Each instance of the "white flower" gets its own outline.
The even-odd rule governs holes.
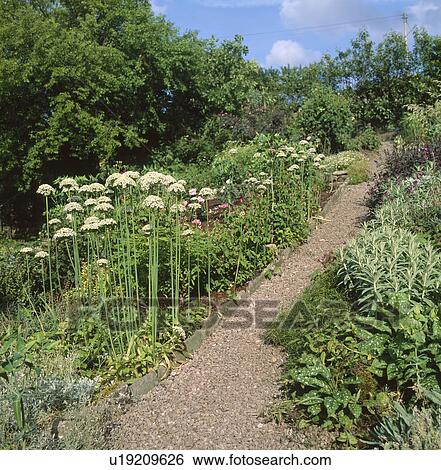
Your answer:
[[[130,186],[131,187],[136,187],[136,183],[134,179],[130,177],[125,174],[119,174],[113,181],[112,185],[115,187],[125,189]]]
[[[206,187],[207,188],[202,188],[199,193],[201,197],[205,198],[207,200],[215,198],[216,194],[216,191],[217,190]]]
[[[172,184],[168,187],[168,191],[172,193],[184,193],[185,191],[184,185],[178,182]]]
[[[83,207],[80,204],[76,202],[71,202],[67,204],[66,204],[64,208],[64,211],[69,213],[74,212],[81,212],[83,211]]]
[[[135,171],[129,171],[131,170],[127,171],[123,174],[135,180],[139,179],[140,175],[139,172]]]
[[[114,209],[114,206],[111,204],[107,202],[97,204],[94,208],[94,210],[99,211],[106,212]]]
[[[46,197],[56,192],[55,191],[55,190],[51,185],[47,184],[43,184],[39,186],[36,192],[38,194],[40,194],[46,196]]]
[[[23,247],[25,248],[20,249],[20,253],[24,254],[28,254],[33,253],[34,250],[32,248],[28,247]]]
[[[53,218],[49,220],[48,223],[50,226],[54,225],[62,223],[61,222],[61,220],[57,218]]]
[[[66,221],[70,223],[74,222],[73,221],[73,218],[72,213],[71,215],[70,213],[66,215]]]
[[[75,231],[70,228],[65,227],[56,231],[53,237],[55,240],[60,239],[70,238],[75,236]]]
[[[256,189],[259,191],[266,191],[267,189],[268,188],[264,185],[258,185]]]
[[[187,206],[181,203],[178,207],[176,204],[174,204],[170,207],[170,211],[176,213],[178,210],[181,213],[185,212]]]
[[[114,185],[113,184],[114,180],[118,178],[121,174],[119,173],[114,173],[110,175],[109,175],[106,180],[105,185],[106,187]]]
[[[197,202],[193,202],[189,203],[187,207],[191,210],[197,210],[201,209],[202,205]]]
[[[266,175],[268,174],[264,172],[260,172],[259,175],[259,176],[264,177],[268,176]]]
[[[104,226],[105,227],[115,226],[118,223],[112,218],[105,218],[99,222],[99,226],[102,227]]]
[[[106,188],[105,187],[105,186],[100,183],[95,182],[89,185],[89,192],[95,193],[100,192],[104,192]]]
[[[308,140],[302,140],[298,143],[301,145],[307,145],[309,144]]]
[[[59,182],[59,188],[63,190],[61,191],[64,192],[78,191],[79,187],[78,183],[72,178],[65,178]]]
[[[42,251],[38,251],[34,256],[35,258],[40,259],[44,259],[49,257],[49,255],[46,251],[40,250]]]
[[[98,204],[103,203],[111,203],[112,199],[106,196],[101,196],[96,200]]]
[[[100,266],[107,266],[109,263],[110,262],[106,259],[102,258],[97,260],[97,264]]]
[[[264,185],[270,185],[272,184],[272,180],[271,179],[267,179],[262,182]]]
[[[94,216],[89,216],[91,217],[87,217],[84,221],[84,224],[95,224],[100,222],[100,219],[98,217]]]
[[[87,199],[84,203],[85,206],[93,206],[97,204],[97,200],[94,198],[91,198]]]
[[[308,153],[310,154],[314,154],[316,153],[316,149],[312,147],[308,149]]]
[[[195,232],[191,229],[189,228],[184,230],[183,230],[181,234],[183,237],[192,235]]]
[[[249,178],[250,179],[244,181],[244,182],[254,184],[256,184],[260,182],[254,177],[253,177]]]
[[[180,179],[182,180],[179,180],[176,182],[184,186],[187,184],[186,180]]]
[[[151,195],[150,194],[143,202],[143,206],[147,208],[156,209],[164,209],[164,204],[162,200],[159,196]]]
[[[238,149],[236,148],[232,148],[229,150],[229,154],[236,154],[238,151]]]
[[[87,223],[83,224],[80,228],[81,231],[95,231],[99,230],[100,226],[101,226],[99,222],[94,222],[96,223]]]
[[[232,183],[231,179],[227,179],[226,182],[227,185],[230,185]]]
[[[146,191],[150,189],[153,185],[159,185],[168,186],[176,182],[175,178],[169,175],[165,175],[161,173],[155,171],[151,171],[140,177],[139,182],[142,191]]]
[[[85,193],[90,192],[90,185],[86,184],[87,185],[83,185],[79,188],[79,192],[81,193]]]
[[[295,164],[294,164],[292,165],[288,168],[289,173],[290,172],[300,169],[298,168],[300,168],[299,165]]]
[[[149,224],[144,225],[141,229],[141,232],[145,234],[146,235],[150,235],[151,229],[151,225]]]
[[[185,330],[181,327],[183,326],[176,325],[172,327],[173,332],[177,334],[180,338],[185,339],[186,337],[186,335]]]
[[[312,164],[316,167],[321,167],[320,163],[319,162],[315,162]]]

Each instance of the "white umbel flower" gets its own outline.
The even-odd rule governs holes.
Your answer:
[[[183,230],[181,234],[184,237],[192,235],[195,232],[191,229],[189,228],[184,230]]]
[[[290,172],[292,172],[299,169],[300,168],[299,165],[295,164],[294,164],[292,165],[288,168],[289,173]]]
[[[64,178],[64,179],[60,181],[59,186],[63,193],[74,192],[78,191],[79,190],[79,186],[77,182],[72,178]]]
[[[136,187],[136,183],[135,180],[126,174],[120,174],[112,181],[112,186],[116,188],[126,189],[128,187]]]
[[[81,231],[87,231],[85,232],[91,231],[95,231],[99,230],[100,226],[100,224],[98,221],[97,223],[93,223],[83,224],[80,228]]]
[[[103,184],[96,182],[89,184],[89,192],[94,193],[104,192],[106,188],[105,187]]]
[[[111,198],[110,198],[107,196],[101,196],[97,199],[97,203],[99,204],[104,203],[110,203],[112,202]]]
[[[189,208],[187,209],[194,210],[198,210],[202,208],[200,207],[202,207],[200,203],[196,202],[193,202],[189,203],[187,207]]]
[[[162,200],[159,196],[151,195],[150,194],[143,202],[143,206],[147,208],[154,209],[164,209],[164,204]]]
[[[64,211],[68,213],[77,212],[81,212],[83,211],[83,207],[79,203],[75,202],[71,202],[67,204],[66,204],[64,208]]]
[[[42,250],[40,251],[39,251],[33,256],[37,259],[44,259],[49,257],[49,256],[48,252]]]
[[[50,226],[60,224],[61,222],[61,220],[57,218],[53,218],[49,220],[48,223]]]
[[[166,175],[155,171],[151,171],[140,177],[139,182],[142,191],[148,191],[152,187],[156,185],[168,186],[176,182],[175,178],[170,175]]]
[[[115,207],[111,204],[107,202],[103,202],[96,205],[94,209],[97,211],[107,212],[113,210],[114,208]]]
[[[135,171],[129,171],[131,170],[127,171],[123,174],[135,180],[139,179],[140,175],[139,172]]]
[[[34,250],[30,247],[25,247],[21,249],[20,248],[20,253],[23,254],[28,254],[33,253]]]
[[[89,216],[91,217],[87,217],[84,221],[84,224],[90,224],[99,223],[100,221],[100,219],[98,217],[94,216]]]
[[[185,192],[185,188],[183,184],[179,182],[178,182],[171,184],[168,188],[168,192],[173,193],[183,193]]]
[[[100,227],[109,227],[114,226],[118,223],[112,218],[105,218],[99,222]]]
[[[110,175],[109,175],[106,180],[105,185],[106,187],[113,186],[113,182],[122,174],[118,173],[114,173]]]
[[[149,224],[144,225],[141,229],[141,232],[146,235],[150,235],[151,231],[151,225]]]
[[[51,185],[47,184],[43,184],[39,186],[36,192],[38,194],[40,194],[47,197],[48,196],[55,193],[55,190]]]
[[[91,198],[87,199],[84,203],[84,204],[86,207],[93,206],[97,204],[97,199],[93,198]]]
[[[107,266],[109,263],[110,262],[106,259],[102,258],[97,260],[97,264],[100,266]]]
[[[56,231],[53,237],[55,241],[56,240],[59,240],[69,238],[71,238],[75,236],[75,231],[70,228],[65,227]]]
[[[200,190],[199,195],[207,200],[215,198],[216,194],[216,190],[211,188],[205,187]]]

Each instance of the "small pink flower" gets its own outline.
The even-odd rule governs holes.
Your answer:
[[[187,207],[189,203],[190,202],[186,200],[182,202],[183,207]]]
[[[189,195],[192,196],[196,196],[197,194],[197,189],[195,188],[193,188],[189,190]]]
[[[191,222],[194,226],[195,226],[199,228],[203,225],[202,224],[201,220],[197,219],[196,219]]]
[[[220,205],[219,204],[218,208],[224,210],[222,209],[226,209],[228,208],[228,204],[226,203],[224,203]]]
[[[201,204],[202,204],[206,201],[205,200],[203,197],[199,196],[197,198],[197,202]]]

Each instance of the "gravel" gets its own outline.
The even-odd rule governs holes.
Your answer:
[[[309,283],[311,274],[320,268],[333,251],[355,236],[367,211],[364,201],[369,185],[364,183],[359,185],[343,187],[339,198],[313,232],[307,243],[297,249],[282,265],[281,274],[264,281],[248,301],[240,302],[238,311],[225,316],[219,327],[198,349],[191,360],[174,371],[170,377],[133,405],[120,418],[111,436],[110,447],[116,449],[278,449],[329,448],[332,444],[332,435],[320,429],[290,430],[287,426],[269,422],[261,415],[278,399],[280,377],[284,354],[280,349],[264,343],[262,333],[267,322],[273,319],[279,309],[289,306]]]

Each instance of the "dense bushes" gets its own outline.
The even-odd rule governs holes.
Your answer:
[[[297,124],[304,136],[310,136],[319,140],[321,150],[325,152],[343,150],[353,134],[354,130],[353,124],[354,118],[351,112],[349,100],[343,96],[335,93],[329,89],[321,87],[317,87],[311,91],[310,95],[304,101],[298,113]]]

